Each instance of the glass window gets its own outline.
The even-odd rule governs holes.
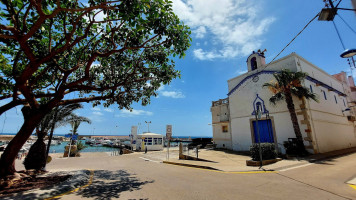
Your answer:
[[[145,145],[152,145],[152,138],[145,138],[144,141]]]
[[[313,92],[313,89],[311,84],[310,87],[310,91]]]
[[[346,107],[345,99],[343,99],[344,106]]]
[[[325,91],[323,91],[325,101],[326,99],[327,101],[327,97]]]
[[[158,145],[162,145],[162,138],[158,138]]]
[[[337,100],[336,96],[334,95],[335,100],[336,104],[338,103]]]
[[[228,133],[228,126],[227,125],[223,125],[222,128],[222,132],[226,133],[227,131]]]

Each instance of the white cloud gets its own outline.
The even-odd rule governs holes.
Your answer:
[[[182,92],[172,91],[162,91],[160,94],[163,96],[167,97],[176,98],[185,98],[185,96]]]
[[[261,8],[260,4],[264,4],[262,0],[255,1],[239,0],[173,0],[173,6],[174,12],[188,25],[191,27],[195,37],[198,39],[206,38],[213,42],[204,49],[201,48],[193,50],[195,57],[201,60],[209,60],[221,58],[232,58],[240,55],[245,56],[249,54],[254,50],[261,48],[262,42],[261,36],[266,33],[270,25],[275,19],[271,17],[261,15]]]
[[[160,95],[165,97],[176,98],[185,98],[185,95],[181,92],[172,90],[170,91],[166,89],[165,85],[161,85],[157,91],[159,95],[155,98],[159,98]]]
[[[248,70],[239,70],[234,73],[240,75],[243,74],[244,74],[248,72]]]
[[[96,111],[91,113],[94,115],[97,115],[102,116],[103,114],[103,113]]]
[[[206,32],[206,28],[204,26],[200,26],[197,30],[196,28],[195,34],[196,32],[196,38],[203,38],[205,36]]]
[[[121,109],[120,114],[114,116],[119,117],[127,117],[142,116],[149,116],[153,115],[153,112],[141,110],[131,110],[133,111],[127,110],[122,110]]]
[[[92,107],[91,110],[97,111],[101,111],[102,110],[98,107]]]
[[[113,112],[114,112],[112,109],[108,108],[104,108],[104,111],[112,113]]]
[[[158,91],[162,91],[166,88],[164,87],[166,86],[162,85],[156,90]]]
[[[193,52],[195,56],[196,57],[201,60],[212,60],[218,57],[222,57],[218,55],[214,50],[209,52],[205,52],[204,50],[200,48],[201,49],[197,49],[193,50]]]

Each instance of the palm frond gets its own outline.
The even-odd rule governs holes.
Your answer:
[[[90,119],[73,114],[74,111],[83,107],[82,105],[78,103],[79,104],[73,104],[61,106],[55,108],[49,113],[45,116],[41,122],[38,127],[39,130],[44,133],[47,134],[53,125],[54,123],[54,127],[57,128],[63,126],[67,124],[72,120],[76,120],[85,122],[90,123]]]
[[[264,83],[262,87],[271,87],[275,88],[277,86],[275,84],[271,83]]]
[[[318,99],[316,94],[311,92],[308,88],[305,87],[301,84],[308,75],[307,73],[298,71],[299,72],[293,72],[288,69],[284,69],[279,72],[274,73],[273,75],[276,80],[276,83],[267,83],[263,84],[263,87],[267,87],[271,90],[274,95],[270,98],[270,102],[274,104],[279,100],[283,100],[286,92],[290,92],[294,95],[298,96],[300,98],[305,97],[306,99],[310,99],[314,100],[318,102]]]
[[[284,100],[285,97],[283,93],[281,92],[279,92],[273,95],[272,96],[269,100],[271,104],[272,103],[274,105],[276,105],[276,101],[277,102],[281,100]]]
[[[291,88],[291,90],[292,94],[293,94],[299,97],[300,98],[305,97],[307,99],[311,99],[317,102],[319,102],[319,100],[316,94],[310,91],[308,88],[302,86],[300,87],[295,87]]]

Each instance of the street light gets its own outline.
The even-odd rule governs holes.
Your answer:
[[[352,70],[352,67],[356,68],[355,63],[353,56],[355,56],[356,54],[356,49],[347,49],[339,56],[343,58],[348,58],[349,64]],[[349,58],[351,58],[351,64],[349,59]]]
[[[352,57],[356,55],[356,49],[346,49],[340,56],[340,57],[345,58],[347,58]]]
[[[341,10],[356,11],[355,9],[343,8],[338,8],[338,7],[342,0],[340,0],[334,7],[333,1],[331,0],[327,0],[328,2],[325,0],[327,8],[323,8],[320,13],[319,16],[318,20],[321,21],[333,21],[335,16],[337,15],[337,10]],[[354,0],[352,0],[352,4],[355,6],[356,5],[356,1]],[[331,6],[330,7],[330,8],[327,7]]]
[[[149,123],[150,125],[151,121],[145,121],[146,125],[147,123],[148,129],[148,134],[150,132],[149,129]]]
[[[258,120],[260,120],[261,119],[262,109],[261,105],[257,105],[256,112],[255,111],[256,124],[258,139],[259,150],[260,164],[260,168],[262,168],[262,153],[260,139],[260,133],[258,124]]]
[[[337,9],[335,8],[323,8],[320,13],[318,20],[321,21],[333,21],[335,16],[337,13]]]

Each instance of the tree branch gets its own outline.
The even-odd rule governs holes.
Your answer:
[[[22,101],[18,100],[16,101],[12,101],[2,106],[0,106],[0,116],[5,112],[8,110],[9,110],[19,105],[24,105],[26,103],[23,99]]]

